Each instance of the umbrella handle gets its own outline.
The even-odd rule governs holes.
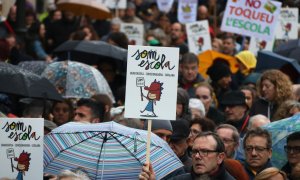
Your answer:
[[[152,120],[148,120],[148,126],[147,141],[147,145],[146,158],[147,168],[149,171],[150,159],[150,154],[151,148],[150,150],[151,135],[152,124]]]

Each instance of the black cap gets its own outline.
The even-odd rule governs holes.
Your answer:
[[[172,121],[171,122],[173,130],[173,133],[171,137],[171,141],[177,141],[182,139],[186,139],[189,135],[189,126],[187,121],[183,119],[178,119],[180,120]]]
[[[220,102],[221,105],[226,106],[239,105],[243,105],[247,106],[246,103],[246,98],[243,92],[239,91],[231,91],[226,93],[225,93],[222,98]]]

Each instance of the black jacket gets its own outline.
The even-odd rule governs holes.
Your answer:
[[[251,116],[259,114],[265,115],[267,117],[271,120],[272,120],[273,116],[276,111],[278,107],[278,105],[272,103],[260,98],[256,101],[255,101],[250,110],[250,111],[249,115]]]
[[[224,164],[223,162],[220,166],[220,168],[216,174],[215,174],[208,177],[212,180],[235,180],[235,178],[234,178],[229,174],[225,168]],[[183,174],[170,179],[171,180],[194,180],[199,178],[199,175],[195,174],[193,170],[191,171],[193,172],[189,173]]]

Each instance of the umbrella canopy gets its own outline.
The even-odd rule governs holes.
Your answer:
[[[137,179],[143,164],[146,160],[146,153],[147,131],[127,127],[119,124],[112,121],[110,122],[95,124],[86,124],[71,122],[57,128],[45,137],[44,144],[44,172],[52,174],[57,174],[63,169],[74,169],[82,166],[88,173],[91,179],[103,179],[107,180],[114,179],[130,180]],[[177,169],[183,166],[181,162],[170,148],[167,143],[154,134],[151,134],[151,146],[150,159],[156,174],[157,179],[160,179]]]
[[[97,19],[107,19],[112,17],[112,15],[109,9],[104,5],[100,2],[96,0],[59,0],[56,4],[58,9],[60,10],[64,10],[73,12],[76,15],[83,16],[81,15],[86,15],[92,18]]]
[[[221,58],[225,60],[229,63],[230,69],[232,73],[236,73],[238,70],[237,59],[236,61],[235,57],[226,55],[218,52],[216,51],[210,50],[206,50],[198,55],[199,65],[199,69],[198,69],[200,74],[205,78],[209,77],[208,76],[206,73],[207,69],[211,66],[216,58]]]
[[[65,98],[89,98],[96,94],[107,94],[114,103],[114,97],[110,88],[107,82],[103,76],[98,70],[93,67],[79,62],[69,61],[61,61],[59,62],[55,62],[48,65],[44,71],[42,75],[43,76],[50,80]]]
[[[59,94],[55,88],[52,83],[50,83],[48,79],[42,77],[14,65],[2,62],[0,62],[0,92],[3,93],[12,94],[27,97],[36,98],[40,98],[52,100],[61,101],[63,100],[61,95]]]
[[[45,61],[22,61],[17,65],[23,69],[27,70],[38,75],[41,75],[47,66],[49,64]]]
[[[274,51],[276,53],[285,57],[287,57],[295,59],[300,63],[300,40],[298,39],[296,40],[290,40],[285,43],[279,45]]]
[[[263,72],[264,70],[271,69],[278,69],[287,74],[294,83],[299,83],[300,81],[300,66],[296,60],[288,58],[285,57],[277,54],[270,51],[259,51],[258,53],[256,70],[254,71],[259,72]]]
[[[75,61],[83,62],[87,64],[98,64],[96,63],[102,60],[110,60],[110,59],[122,61],[126,63],[127,59],[127,50],[107,43],[102,41],[66,41],[55,49],[54,52],[59,58],[64,59],[71,59]]]
[[[272,161],[273,165],[279,168],[281,168],[287,161],[287,159],[286,154],[284,150],[284,145],[285,147],[286,143],[287,136],[294,132],[299,131],[300,131],[300,114],[297,114],[293,116],[285,119],[273,122],[267,125],[263,126],[263,128],[268,130],[272,135],[272,147],[273,151],[272,156]]]

